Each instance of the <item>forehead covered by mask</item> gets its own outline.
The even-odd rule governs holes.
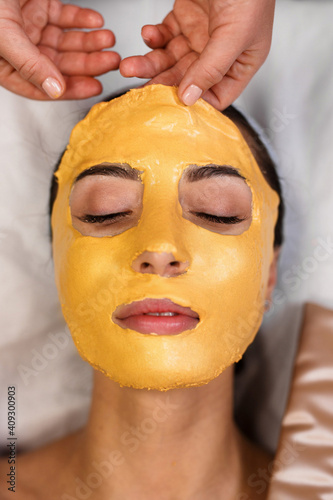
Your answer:
[[[94,106],[85,119],[75,127],[57,173],[59,187],[52,218],[56,280],[64,315],[81,356],[97,369],[124,386],[165,390],[178,387],[197,386],[208,382],[241,357],[257,331],[261,322],[270,266],[273,258],[273,240],[279,198],[266,182],[250,150],[236,126],[231,121],[202,100],[189,108],[181,104],[174,88],[157,85],[131,91],[118,99]]]

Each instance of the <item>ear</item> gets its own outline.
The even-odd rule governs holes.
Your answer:
[[[268,302],[271,303],[272,298],[272,294],[274,290],[277,280],[277,270],[278,260],[280,252],[280,248],[278,248],[274,250],[273,258],[270,266],[267,286],[266,297],[265,297]]]

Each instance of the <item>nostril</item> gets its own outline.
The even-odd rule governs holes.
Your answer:
[[[144,273],[156,274],[161,276],[170,277],[174,277],[184,273],[189,265],[188,261],[184,262],[180,260],[176,260],[174,255],[170,253],[162,252],[155,252],[145,251],[137,257],[132,264],[132,267],[135,272]]]

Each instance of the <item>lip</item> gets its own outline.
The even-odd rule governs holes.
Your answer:
[[[188,307],[184,307],[177,304],[168,299],[146,299],[129,304],[119,306],[115,311],[112,318],[114,322],[123,328],[131,329],[144,334],[167,335],[176,335],[186,330],[194,329],[199,321],[199,315]],[[173,316],[154,316],[148,314],[157,314],[159,313],[173,313]]]

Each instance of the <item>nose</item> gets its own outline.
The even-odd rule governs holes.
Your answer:
[[[132,267],[136,272],[143,273],[156,274],[165,277],[175,277],[185,273],[188,267],[189,263],[188,261],[184,262],[175,259],[172,253],[145,251],[137,257],[133,262]]]

